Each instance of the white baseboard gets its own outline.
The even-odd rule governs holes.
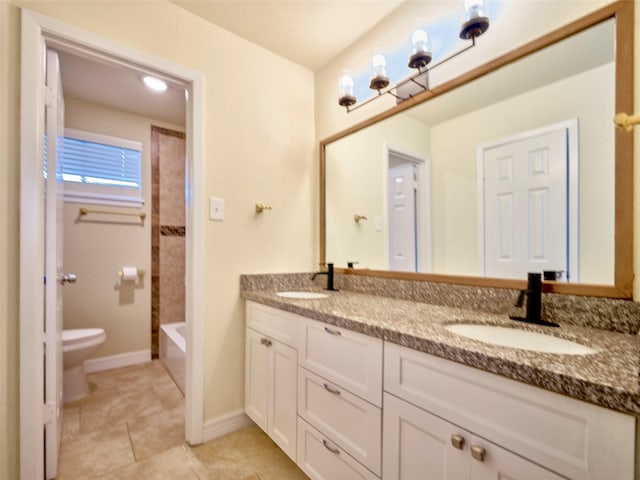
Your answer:
[[[205,421],[203,432],[203,441],[207,442],[219,437],[235,431],[253,424],[252,420],[245,414],[243,410],[239,410]]]
[[[151,361],[151,351],[148,349],[137,351],[124,353],[111,356],[101,357],[87,360],[84,365],[85,372],[90,373],[119,368],[143,363]]]

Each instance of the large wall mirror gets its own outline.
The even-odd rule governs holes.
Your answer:
[[[623,298],[632,297],[633,204],[632,185],[633,146],[631,134],[616,131],[612,120],[616,112],[633,112],[633,2],[619,1],[447,83],[403,103],[374,118],[321,142],[321,261],[330,261],[339,267],[358,261],[355,273],[476,285],[520,288],[528,272],[545,272],[556,281],[545,282],[545,291]]]

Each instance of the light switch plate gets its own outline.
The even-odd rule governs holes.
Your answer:
[[[210,220],[219,221],[224,221],[224,199],[220,198],[210,197],[209,202],[209,214]]]
[[[383,220],[381,215],[377,215],[376,217],[375,215],[375,229],[378,233],[379,232],[383,231]]]

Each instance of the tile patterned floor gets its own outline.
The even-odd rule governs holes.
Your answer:
[[[175,480],[302,480],[307,478],[287,456],[256,426],[246,428],[202,445],[191,447],[184,442],[184,397],[159,361],[88,375],[93,389],[87,398],[65,405],[58,480],[79,480],[88,479],[111,480],[141,479],[158,480],[168,479]]]

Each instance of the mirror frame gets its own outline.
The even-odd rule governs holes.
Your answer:
[[[615,112],[633,113],[633,89],[634,1],[618,0],[608,5],[474,69],[405,101],[385,111],[321,141],[319,146],[320,162],[320,261],[322,266],[326,261],[326,154],[325,149],[327,145],[421,103],[432,99],[526,56],[609,19],[614,19],[616,27],[615,32],[616,51],[615,68],[616,79]],[[633,132],[629,133],[615,129],[615,202],[614,285],[604,285],[556,282],[543,281],[543,292],[627,299],[633,298]],[[526,280],[496,278],[379,270],[336,268],[338,272],[359,275],[408,280],[425,281],[474,286],[522,289],[526,287]]]

